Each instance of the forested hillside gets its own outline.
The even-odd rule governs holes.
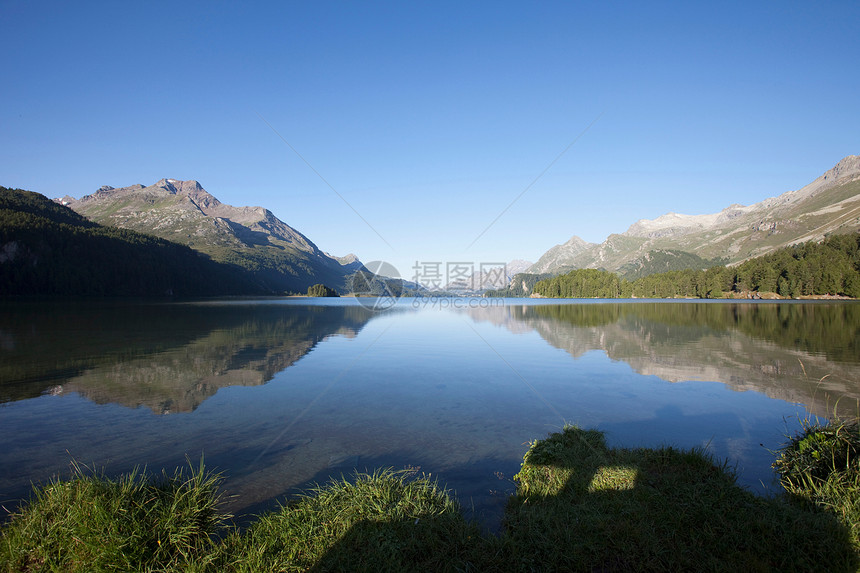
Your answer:
[[[630,282],[613,273],[592,269],[578,269],[566,274],[538,282],[534,287],[534,292],[544,297],[561,298],[665,298],[684,297],[715,298],[746,293],[775,293],[786,298],[827,295],[860,298],[860,233],[831,236],[820,243],[810,242],[782,249],[771,254],[750,260],[735,266],[721,266],[703,270],[685,270],[654,274]]]
[[[263,291],[244,271],[232,266],[214,262],[187,247],[154,237],[127,230],[101,226],[37,193],[0,187],[0,295],[85,295],[150,296],[154,295],[201,296],[241,294],[259,294]]]
[[[724,259],[704,259],[694,254],[683,251],[670,249],[657,249],[649,252],[645,255],[621,266],[618,270],[619,275],[631,281],[654,274],[677,270],[696,269],[704,270],[712,267],[725,265],[728,261]]]

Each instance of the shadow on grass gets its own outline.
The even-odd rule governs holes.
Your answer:
[[[351,478],[331,481],[310,491],[276,511],[264,515],[243,533],[230,536],[221,548],[218,564],[220,570],[245,571],[421,571],[475,570],[470,564],[482,551],[484,540],[477,524],[466,520],[451,495],[428,477],[407,471],[378,470],[370,474],[358,474]]]
[[[532,444],[517,477],[518,491],[508,502],[502,535],[476,535],[477,529],[449,504],[442,510],[393,519],[391,510],[354,520],[315,560],[311,571],[788,571],[856,571],[859,564],[849,531],[833,515],[779,498],[762,498],[737,485],[733,472],[703,451],[670,449],[607,449],[602,431],[568,428]]]
[[[747,571],[798,570],[857,571],[858,562],[849,531],[831,514],[791,504],[780,498],[761,498],[736,485],[734,474],[703,451],[683,451],[672,448],[624,450],[607,448],[602,432],[570,427],[532,445],[517,476],[518,492],[508,503],[505,531],[502,536],[504,561],[508,570],[618,571],[661,570],[740,570]]]
[[[445,571],[474,571],[483,569],[481,564],[484,559],[483,546],[485,542],[478,529],[455,517],[426,514],[414,519],[387,521],[362,520],[352,525],[345,535],[336,542],[309,571],[317,573],[341,571],[364,572]]]

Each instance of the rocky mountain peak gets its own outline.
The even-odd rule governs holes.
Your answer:
[[[562,265],[567,261],[574,258],[579,254],[596,246],[595,244],[587,242],[578,236],[574,235],[567,242],[555,246],[545,253],[541,257],[535,264],[528,268],[527,272],[532,273],[542,273]]]
[[[323,253],[305,236],[279,219],[270,210],[257,206],[237,207],[223,203],[204,189],[198,181],[164,178],[148,186],[138,184],[118,189],[106,186],[78,201],[68,197],[56,200],[98,223],[131,229],[187,245],[219,261],[246,266],[270,289],[302,292],[310,285],[320,283],[339,289],[345,288],[346,276],[361,264],[355,256],[345,264]]]
[[[848,178],[855,178],[860,176],[860,156],[856,155],[850,155],[841,160],[831,169],[824,173],[823,178],[829,181],[836,181]]]
[[[198,181],[194,180],[189,180],[185,181],[169,178],[162,178],[151,187],[154,187],[164,189],[172,194],[193,195],[201,192],[206,193]]]
[[[172,194],[175,194],[177,190],[174,184],[180,182],[176,180],[163,178],[157,182],[152,186],[156,187],[161,188],[166,190]]]

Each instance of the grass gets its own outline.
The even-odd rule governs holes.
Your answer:
[[[139,468],[115,480],[73,464],[74,477],[67,481],[55,480],[34,492],[32,499],[3,529],[0,539],[0,571],[166,571],[206,565],[215,543],[211,536],[227,517],[217,512],[219,476],[206,472],[201,461],[200,466],[189,471],[178,470],[172,475],[148,476]]]
[[[531,445],[518,476],[518,491],[507,507],[507,530],[504,537],[515,570],[617,571],[692,570],[718,571],[857,570],[857,557],[846,530],[833,515],[811,506],[798,507],[778,498],[761,498],[736,485],[733,471],[701,450],[684,451],[669,447],[657,449],[608,449],[600,432],[569,427]]]
[[[798,503],[823,508],[837,517],[850,531],[851,538],[856,550],[860,553],[860,425],[857,420],[844,420],[834,419],[829,424],[807,423],[799,435],[795,436],[782,451],[773,465],[779,474],[781,483],[790,499]]]
[[[223,525],[229,517],[218,514],[217,477],[200,467],[153,479],[139,472],[114,480],[78,469],[72,480],[54,482],[34,491],[33,499],[0,532],[0,571],[464,571],[633,571],[678,570],[749,571],[796,570],[857,571],[860,564],[857,452],[857,423],[809,427],[782,449],[775,463],[788,494],[764,499],[736,485],[734,471],[702,450],[607,448],[602,432],[569,427],[531,444],[516,479],[517,491],[509,500],[501,534],[483,536],[477,524],[467,521],[450,494],[427,476],[385,469],[329,482],[263,516],[244,532]]]
[[[433,481],[407,473],[381,470],[371,474],[359,474],[354,481],[340,480],[315,489],[299,500],[261,518],[244,534],[235,533],[225,540],[217,567],[220,571],[371,571],[375,572],[426,571],[467,571],[479,553],[480,531],[476,524],[467,522],[455,501]]]

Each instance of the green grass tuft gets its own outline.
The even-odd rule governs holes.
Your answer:
[[[847,421],[835,420],[828,424],[807,422],[800,434],[795,437],[779,452],[779,456],[773,465],[780,475],[783,484],[792,490],[826,480],[834,473],[841,474],[856,472],[858,468],[858,455],[860,455],[860,429],[856,420]]]
[[[243,536],[236,533],[225,541],[217,568],[232,571],[375,571],[458,571],[470,569],[481,545],[480,531],[476,525],[465,520],[457,503],[434,481],[425,476],[415,477],[411,473],[379,470],[371,474],[358,474],[353,481],[342,479],[314,489],[307,495],[261,518]]]
[[[797,502],[810,504],[837,516],[844,526],[849,528],[855,548],[860,552],[860,455],[860,426],[857,419],[845,420],[834,419],[828,423],[811,422],[779,452],[779,456],[773,465],[779,474],[781,483],[789,496]]]
[[[219,500],[217,489],[221,477],[205,472],[202,462],[199,467],[153,478],[138,469],[115,480],[73,464],[73,478],[67,481],[55,480],[40,489],[35,489],[31,501],[3,527],[0,539],[0,569],[8,571],[127,571],[172,570],[188,564],[198,566],[205,564],[213,544],[212,538],[227,517],[217,511]]]

